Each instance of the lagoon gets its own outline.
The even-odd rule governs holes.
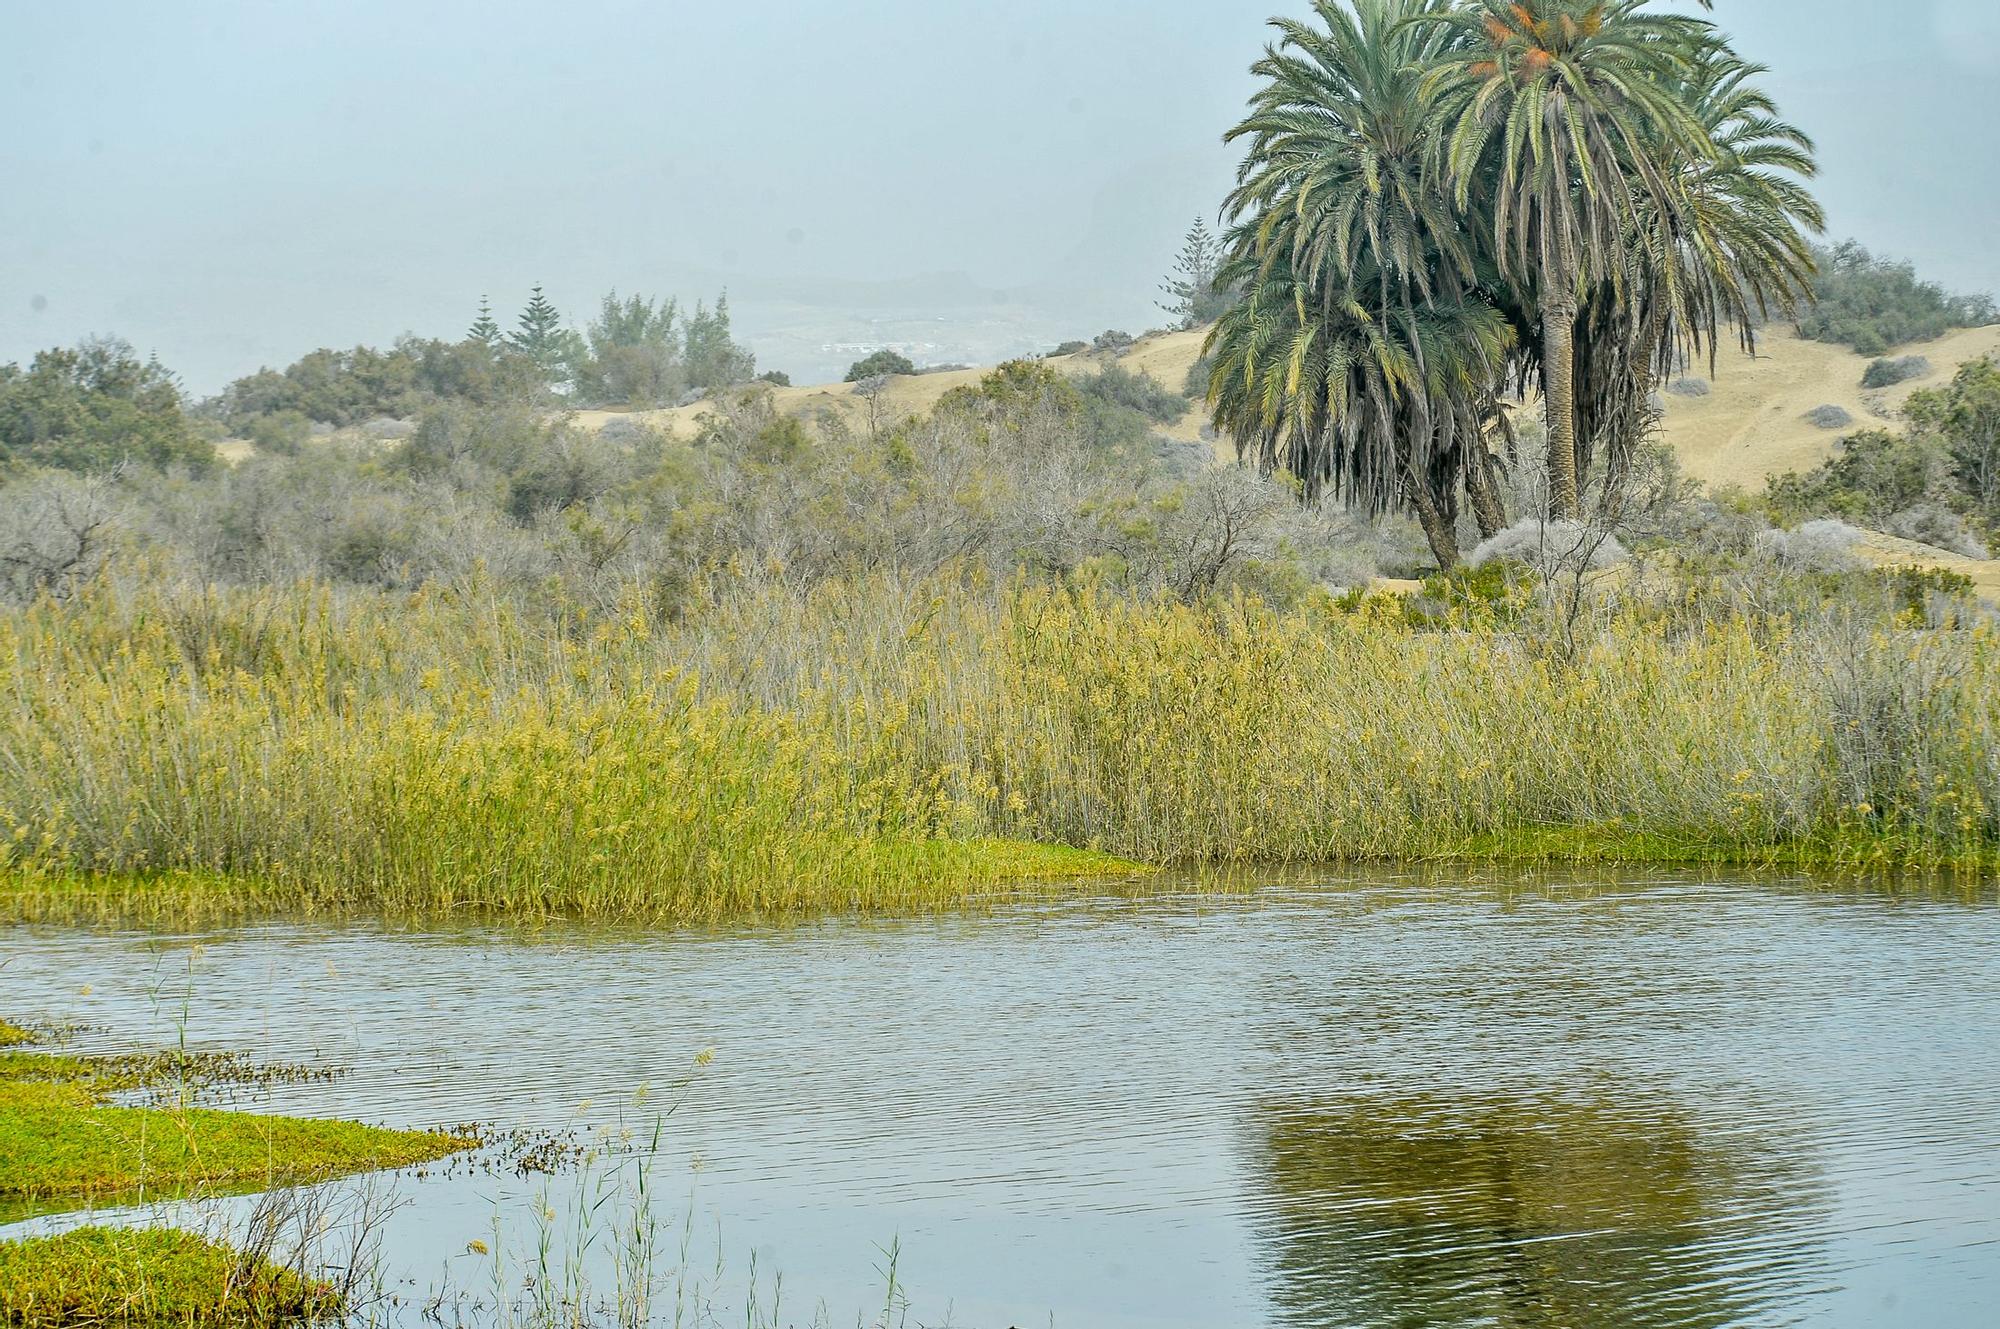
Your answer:
[[[1162,888],[925,916],[667,933],[560,924],[535,931],[273,924],[195,937],[23,927],[0,932],[0,1011],[78,1021],[81,1051],[187,1044],[346,1069],[330,1083],[268,1083],[240,1091],[235,1107],[417,1127],[475,1122],[597,1149],[593,1159],[523,1176],[506,1162],[399,1176],[381,1250],[382,1321],[415,1323],[441,1287],[467,1305],[533,1275],[544,1240],[559,1258],[583,1242],[578,1215],[605,1198],[574,1269],[609,1287],[617,1224],[643,1168],[664,1268],[729,1323],[782,1272],[785,1323],[879,1315],[889,1248],[911,1325],[1206,1326],[1947,1326],[1980,1324],[2000,1298],[2000,911],[1991,887],[1850,885],[1708,873],[1413,873],[1360,869],[1276,877],[1224,893]],[[0,1237],[82,1221],[72,1213],[14,1223]]]

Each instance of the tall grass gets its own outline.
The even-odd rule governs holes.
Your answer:
[[[226,877],[248,901],[425,912],[467,907],[671,918],[942,901],[1008,878],[1116,869],[1104,859],[1021,846],[1063,846],[1154,862],[1291,861],[1513,853],[1979,865],[1989,861],[2000,807],[2000,660],[1989,632],[1904,631],[1879,618],[1833,614],[1806,625],[1731,617],[1668,627],[1635,614],[1610,617],[1560,654],[1490,623],[1441,631],[1389,614],[1319,605],[1281,613],[1244,598],[1198,608],[1039,588],[984,589],[880,580],[794,592],[745,589],[680,622],[644,610],[531,612],[499,594],[338,597],[319,589],[195,592],[111,586],[0,616],[0,825],[17,913],[62,909],[78,878],[103,873],[193,898]]]

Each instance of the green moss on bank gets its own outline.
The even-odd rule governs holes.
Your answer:
[[[121,1197],[143,1191],[176,1191],[203,1184],[279,1184],[426,1162],[472,1146],[476,1142],[442,1133],[389,1130],[341,1121],[308,1119],[180,1106],[154,1107],[122,1106],[107,1102],[108,1095],[157,1082],[172,1058],[97,1058],[11,1053],[0,1056],[0,1197],[35,1200]]]
[[[1984,874],[2000,870],[2000,855],[1992,846],[1973,842],[1952,848],[1934,838],[1884,827],[1858,825],[1791,841],[1721,840],[1690,834],[1680,835],[1615,826],[1539,827],[1462,839],[1423,856],[1424,861],[1496,864],[1587,866],[1593,864],[1803,869],[1837,872],[1937,872]]]
[[[989,838],[850,841],[826,846],[839,868],[806,880],[779,871],[739,889],[708,890],[635,878],[612,889],[597,881],[572,887],[534,879],[484,875],[449,881],[235,875],[201,871],[119,874],[0,870],[0,922],[210,926],[281,914],[294,917],[367,915],[421,921],[460,917],[529,921],[575,918],[681,926],[737,918],[808,916],[815,913],[904,911],[960,904],[1005,890],[1058,890],[1080,882],[1136,876],[1151,870],[1133,861],[1067,846]]]
[[[377,917],[421,923],[458,919],[536,924],[558,918],[682,927],[738,919],[790,919],[837,912],[888,913],[951,907],[1013,894],[1048,893],[1153,875],[1158,868],[1096,851],[1002,839],[878,841],[856,850],[867,867],[810,885],[776,880],[764,889],[719,894],[635,883],[614,892],[477,879],[450,886],[318,881],[191,871],[129,874],[0,871],[0,923],[209,927],[275,917]],[[1372,851],[1329,860],[1330,865],[1376,862],[1586,867],[1594,864],[1797,870],[1835,873],[1932,872],[1977,875],[2000,874],[2000,848],[1974,838],[1952,844],[1932,834],[1860,821],[1799,839],[1721,838],[1616,825],[1531,827],[1440,840],[1414,853],[1388,856]],[[0,1049],[27,1035],[0,1025]],[[1248,857],[1221,861],[1252,868],[1262,860]],[[93,1064],[86,1073],[101,1078],[110,1068]],[[1268,865],[1300,867],[1304,860],[1283,859]],[[6,1077],[7,1053],[0,1052],[0,1081]],[[1196,868],[1212,860],[1192,859],[1178,865]]]
[[[134,1230],[88,1227],[53,1236],[0,1244],[0,1324],[36,1329],[81,1325],[152,1326],[260,1325],[328,1316],[339,1309],[338,1299],[329,1287],[190,1233],[163,1229]]]

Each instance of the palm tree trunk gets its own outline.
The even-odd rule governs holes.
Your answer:
[[[1579,305],[1568,273],[1549,273],[1549,289],[1545,298],[1543,320],[1543,365],[1548,433],[1548,469],[1550,517],[1560,520],[1577,520],[1579,508],[1574,382],[1574,335]]]
[[[1491,539],[1506,527],[1505,507],[1498,488],[1492,455],[1482,439],[1469,460],[1465,477],[1465,484],[1475,520],[1482,540]]]
[[[1460,561],[1455,529],[1444,516],[1428,484],[1406,465],[1404,483],[1413,509],[1441,571],[1448,571]]]

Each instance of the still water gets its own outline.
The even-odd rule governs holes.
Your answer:
[[[648,1187],[673,1225],[689,1220],[728,1297],[779,1271],[801,1322],[821,1298],[838,1324],[882,1303],[878,1268],[894,1242],[911,1324],[1107,1326],[1974,1326],[2000,1323],[2000,910],[1989,893],[1903,891],[1662,875],[1607,882],[1427,880],[1382,877],[1270,884],[1241,896],[1071,900],[904,921],[842,920],[795,928],[671,935],[576,929],[418,934],[363,928],[267,927],[196,939],[22,929],[0,933],[0,1011],[84,1021],[84,1049],[178,1042],[349,1068],[333,1083],[258,1088],[244,1107],[417,1126],[464,1122],[655,1139]],[[397,1286],[480,1285],[491,1259],[468,1244],[529,1249],[581,1179],[464,1171],[401,1180],[382,1255]],[[701,1048],[715,1055],[660,1120]]]

